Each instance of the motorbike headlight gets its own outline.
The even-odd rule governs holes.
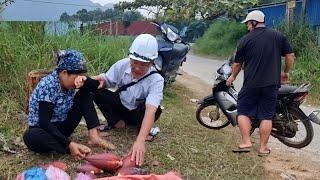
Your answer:
[[[179,38],[179,35],[174,32],[169,28],[167,30],[167,37],[170,41],[174,42],[175,41]]]
[[[222,73],[226,75],[228,75],[232,73],[232,69],[228,64],[224,64],[222,67]]]
[[[165,28],[162,26],[160,28],[162,32],[162,33],[166,34]]]

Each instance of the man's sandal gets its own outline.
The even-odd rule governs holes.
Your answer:
[[[234,153],[247,153],[251,151],[251,147],[238,147],[235,149],[231,151]]]
[[[269,148],[267,152],[258,152],[258,156],[263,157],[269,156],[271,152],[271,151]]]

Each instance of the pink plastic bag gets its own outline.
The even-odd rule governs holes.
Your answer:
[[[172,171],[162,175],[157,175],[153,174],[147,175],[134,175],[116,176],[108,177],[96,179],[97,180],[182,180],[182,178],[176,172],[172,172]]]
[[[45,173],[47,178],[47,180],[71,180],[70,176],[67,173],[60,169],[52,166],[50,165],[47,169]]]
[[[24,180],[24,173],[19,173],[15,179],[16,180]]]
[[[89,173],[90,174],[84,173],[78,173],[75,179],[76,180],[92,180],[96,177],[94,175]]]

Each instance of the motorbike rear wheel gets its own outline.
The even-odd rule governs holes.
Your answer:
[[[302,138],[302,140],[296,141],[293,140],[297,139],[297,133],[294,138],[282,137],[284,136],[278,137],[277,133],[275,137],[279,139],[279,141],[286,145],[290,147],[297,148],[302,148],[307,146],[308,145],[309,145],[313,138],[314,134],[313,128],[311,123],[307,116],[300,110],[298,109],[293,109],[289,110],[290,117],[294,119],[295,123],[296,122],[301,125],[305,130],[305,137]],[[302,129],[299,128],[301,126],[298,126],[298,131],[297,132],[301,131]],[[297,122],[302,122],[300,123]]]
[[[220,129],[225,127],[229,125],[230,123],[230,122],[225,116],[221,117],[220,114],[221,114],[219,106],[213,102],[211,103],[205,103],[200,105],[197,109],[196,114],[196,118],[199,123],[205,127],[211,129]]]

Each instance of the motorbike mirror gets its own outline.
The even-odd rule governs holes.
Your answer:
[[[179,35],[177,34],[173,31],[172,30],[171,28],[167,28],[167,37],[170,41],[174,42],[179,39]]]
[[[151,24],[156,25],[154,26],[160,27],[159,22],[158,24],[155,20],[154,22],[151,22]]]

